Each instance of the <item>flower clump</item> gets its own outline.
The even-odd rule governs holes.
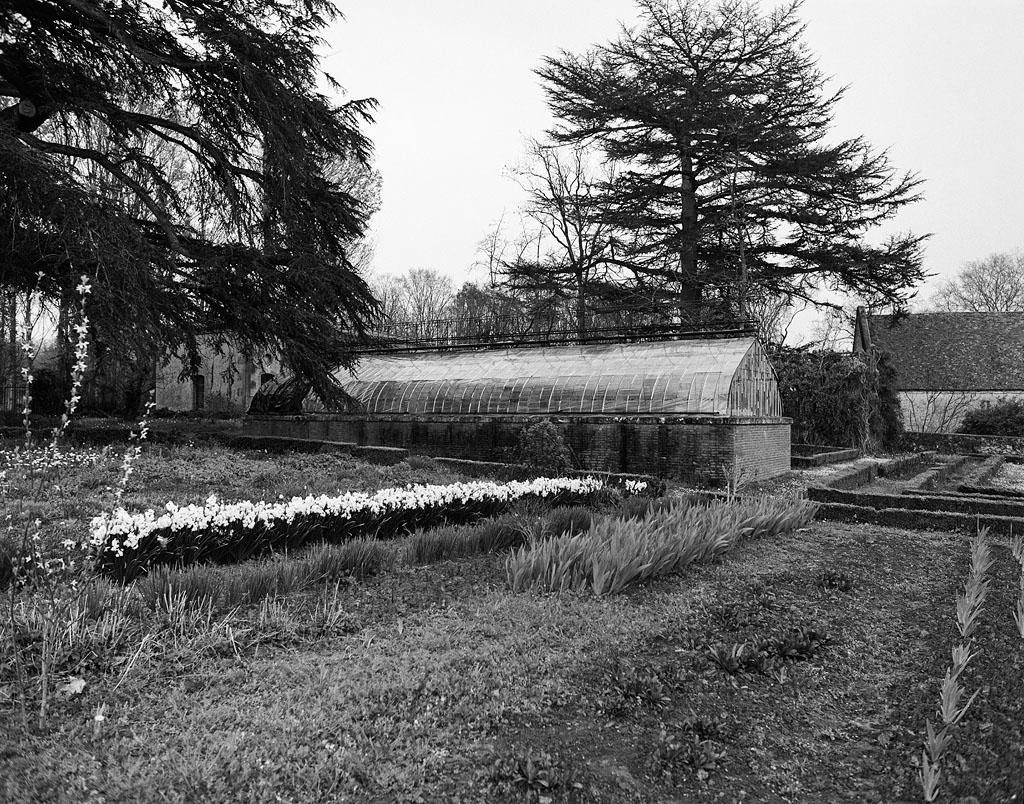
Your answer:
[[[121,508],[92,519],[86,549],[95,556],[100,571],[126,581],[145,573],[152,564],[189,564],[201,561],[233,563],[274,548],[294,549],[311,541],[342,541],[359,536],[394,537],[416,528],[476,519],[498,513],[515,500],[532,495],[560,502],[579,502],[603,488],[603,482],[591,477],[579,478],[541,478],[500,484],[484,481],[443,485],[416,485],[381,490],[372,494],[352,492],[337,496],[313,495],[274,502],[256,501],[221,502],[212,494],[203,505],[178,506],[170,501],[159,516],[152,509],[133,515]]]
[[[55,471],[95,466],[99,462],[106,459],[108,452],[104,450],[70,449],[63,449],[52,444],[47,444],[42,446],[25,449],[16,449],[0,454],[0,475],[7,473],[14,475],[20,473],[30,476],[45,474]]]

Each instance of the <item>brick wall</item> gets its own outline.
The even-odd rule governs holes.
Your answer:
[[[651,474],[695,484],[721,486],[736,480],[754,480],[778,475],[790,469],[790,419],[779,418],[671,417],[616,417],[584,416],[550,418],[559,428],[582,469]],[[435,416],[308,414],[299,416],[250,416],[242,426],[245,434],[281,436],[406,448],[413,453],[476,460],[510,460],[521,429],[542,419],[525,416]]]

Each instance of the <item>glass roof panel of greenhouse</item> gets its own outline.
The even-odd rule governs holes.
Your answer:
[[[730,387],[743,359],[757,343],[751,337],[616,344],[594,344],[474,351],[365,355],[352,373],[342,370],[337,375],[346,390],[368,414],[524,414],[531,415],[582,414],[662,415],[683,414],[729,415]]]

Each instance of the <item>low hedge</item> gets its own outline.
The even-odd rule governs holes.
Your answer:
[[[984,500],[967,496],[919,495],[903,495],[864,493],[817,487],[810,487],[807,492],[809,499],[825,503],[835,503],[880,509],[902,509],[971,514],[982,514],[1011,517],[1024,517],[1024,499],[1018,502],[998,499]]]
[[[791,467],[799,469],[812,468],[818,466],[828,465],[857,459],[861,454],[860,449],[851,449],[831,447],[824,447],[801,445],[791,445]]]
[[[1008,498],[1024,500],[1024,491],[997,487],[975,486],[963,485],[957,488],[961,493],[976,495],[982,495],[992,497]]]
[[[927,463],[935,462],[936,454],[931,450],[911,455],[894,458],[889,461],[878,466],[878,475],[883,477],[892,478],[903,476]]]
[[[343,442],[312,440],[292,437],[255,435],[230,435],[217,435],[216,440],[225,446],[235,449],[262,450],[273,453],[293,452],[308,453],[315,453],[325,451],[353,454],[358,445],[348,442]]]
[[[934,460],[934,453],[926,452],[908,456],[894,458],[886,462],[871,463],[852,469],[829,480],[824,484],[829,488],[838,489],[854,489],[872,482],[877,477],[895,477],[904,474],[928,461]]]
[[[820,519],[867,523],[913,530],[938,530],[956,532],[975,533],[979,527],[988,527],[992,535],[1009,535],[1024,532],[1024,518],[989,515],[979,515],[942,511],[926,511],[902,508],[877,509],[870,507],[837,503],[821,503],[818,514]]]
[[[848,471],[829,480],[827,483],[828,488],[841,489],[850,489],[857,488],[873,481],[877,475],[877,464],[872,463]]]

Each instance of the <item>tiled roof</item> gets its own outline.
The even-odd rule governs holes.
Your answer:
[[[896,370],[898,387],[903,390],[963,390],[1024,391],[1024,313],[923,313],[906,316],[896,321],[890,316],[869,315],[871,342],[889,352]]]
[[[368,355],[361,359],[353,374],[341,371],[337,378],[368,414],[641,414],[782,415],[776,379],[762,347],[751,337],[620,344],[595,344],[464,352],[424,352],[394,355]]]

